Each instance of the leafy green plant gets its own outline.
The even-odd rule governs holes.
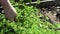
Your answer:
[[[17,11],[18,14],[17,15],[15,19],[16,20],[12,22],[6,19],[3,13],[2,15],[0,12],[0,34],[59,34],[60,32],[59,30],[55,30],[55,28],[59,25],[53,25],[47,21],[45,20],[40,19],[40,17],[44,16],[41,14],[39,15],[41,16],[37,16],[36,13],[39,12],[39,9],[36,8],[32,6],[26,6],[24,3],[30,0],[24,1],[26,0],[11,0],[12,5],[14,6]],[[15,2],[16,1],[18,2]]]

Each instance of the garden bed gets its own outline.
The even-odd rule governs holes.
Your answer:
[[[12,22],[6,19],[4,15],[4,12],[2,12],[0,13],[0,34],[59,34],[60,32],[59,28],[60,28],[60,24],[52,24],[50,22],[47,21],[49,18],[48,18],[50,15],[53,14],[52,16],[56,14],[53,14],[54,12],[52,13],[52,10],[47,8],[47,9],[44,6],[43,8],[40,8],[39,9],[37,7],[35,7],[37,5],[33,6],[33,5],[29,5],[29,6],[24,3],[30,0],[29,0],[26,1],[24,0],[19,0],[16,2],[16,0],[14,1],[14,0],[11,0],[11,2],[14,7],[17,10],[17,16],[16,16],[15,21]],[[44,20],[44,19],[40,19],[44,16],[47,18]],[[46,17],[47,15],[45,15],[46,13],[48,14],[48,17]],[[51,10],[51,14],[50,14],[50,10]],[[52,8],[52,7],[51,7]],[[54,9],[54,8],[53,9]],[[54,11],[54,10],[53,10]],[[48,11],[49,11],[49,12]],[[51,17],[50,17],[51,18]],[[54,17],[53,18],[54,18]]]

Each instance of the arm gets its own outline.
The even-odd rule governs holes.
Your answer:
[[[15,9],[8,0],[3,0],[5,1],[1,1],[1,4],[3,7],[6,18],[10,20],[10,21],[14,21],[15,16],[16,18],[17,13]]]

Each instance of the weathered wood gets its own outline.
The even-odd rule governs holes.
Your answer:
[[[41,3],[36,6],[39,8],[43,7],[54,6],[60,6],[60,0],[42,0],[39,2]],[[32,2],[30,3],[26,3],[26,5],[31,5],[32,4],[33,5],[37,3],[38,2]],[[1,6],[0,8],[2,8]]]

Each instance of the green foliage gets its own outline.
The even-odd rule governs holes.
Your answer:
[[[36,8],[32,6],[27,6],[23,3],[28,2],[30,2],[30,0],[25,1],[27,0],[11,0],[12,5],[14,5],[15,9],[16,9],[18,14],[17,15],[15,19],[16,20],[12,22],[6,19],[3,13],[2,15],[0,12],[0,34],[59,34],[60,32],[59,30],[55,30],[55,28],[59,25],[53,25],[47,21],[45,20],[40,19],[39,17],[42,17],[44,15],[40,14],[40,16],[36,16],[38,15],[36,13],[40,11]],[[16,1],[18,2],[15,2]],[[46,16],[46,18],[47,18],[47,17]]]

